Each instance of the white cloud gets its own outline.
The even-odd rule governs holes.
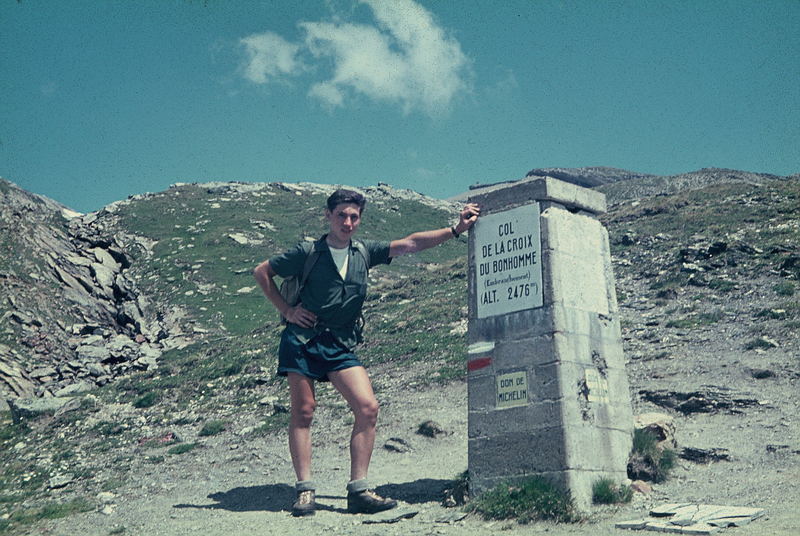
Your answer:
[[[299,54],[306,53],[309,62],[320,66],[332,60],[332,71],[330,78],[311,84],[309,95],[332,107],[342,106],[355,95],[362,95],[374,100],[399,104],[405,112],[420,110],[434,115],[446,109],[459,94],[470,91],[471,66],[459,43],[437,24],[429,12],[412,0],[360,0],[371,8],[375,19],[375,25],[356,24],[345,22],[300,22],[299,27],[305,33],[302,45],[293,45],[275,34],[269,33],[243,38],[248,51],[248,62],[244,70],[246,78],[258,83],[273,81],[281,75],[296,74],[304,65],[298,60]]]
[[[243,70],[244,76],[253,82],[263,84],[282,75],[298,73],[302,68],[302,64],[298,61],[297,56],[300,47],[287,41],[281,36],[271,32],[266,32],[261,34],[255,34],[239,40],[245,49],[247,60]]]

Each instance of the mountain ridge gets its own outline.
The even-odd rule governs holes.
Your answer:
[[[736,182],[744,182],[761,183],[772,180],[796,180],[799,174],[785,176],[723,168],[710,167],[688,172],[670,175],[658,175],[604,166],[592,166],[576,168],[534,168],[521,178],[489,183],[472,185],[468,191],[449,198],[452,201],[466,201],[470,196],[526,179],[548,176],[584,187],[596,189],[606,194],[610,204],[632,199],[696,189],[713,184]]]

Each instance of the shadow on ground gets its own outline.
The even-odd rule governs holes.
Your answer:
[[[210,504],[176,504],[174,508],[217,509],[235,512],[267,511],[272,512],[289,512],[292,504],[295,499],[295,491],[293,487],[286,484],[272,484],[260,486],[239,487],[226,491],[209,494],[207,498],[215,502]],[[393,498],[411,504],[416,504],[441,501],[443,492],[453,482],[449,480],[425,479],[421,479],[411,482],[379,486],[376,490],[380,495]],[[324,499],[333,499],[342,500],[346,498],[343,492],[342,496],[317,495],[317,509],[343,513],[347,510],[326,505]]]
[[[293,487],[286,484],[274,484],[261,486],[239,487],[226,491],[208,494],[208,498],[216,502],[209,504],[176,504],[174,508],[218,509],[236,512],[265,511],[277,512],[288,511],[295,498],[295,491]]]
[[[425,478],[410,482],[399,484],[389,484],[380,486],[376,488],[376,492],[382,496],[389,497],[412,504],[417,504],[431,502],[441,502],[445,489],[453,485],[453,480],[433,479],[429,479]]]

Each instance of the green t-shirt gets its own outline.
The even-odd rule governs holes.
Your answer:
[[[387,241],[361,240],[369,253],[369,267],[359,249],[350,244],[346,277],[342,280],[324,236],[316,244],[316,248],[320,253],[300,293],[300,301],[306,309],[317,315],[318,325],[314,328],[305,328],[289,323],[286,329],[291,329],[300,340],[306,342],[322,330],[327,329],[345,346],[350,349],[354,348],[361,339],[357,324],[366,295],[368,268],[381,264],[389,264],[392,260],[389,254],[391,244]],[[274,272],[281,277],[301,276],[306,258],[306,251],[301,243],[286,252],[270,258],[269,263]]]

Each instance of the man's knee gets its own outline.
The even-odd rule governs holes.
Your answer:
[[[312,400],[313,401],[305,401],[300,404],[292,407],[292,424],[299,427],[308,427],[311,425],[316,407],[316,402]]]
[[[376,422],[380,410],[378,401],[374,399],[370,400],[364,401],[355,409],[356,416],[368,422]]]

